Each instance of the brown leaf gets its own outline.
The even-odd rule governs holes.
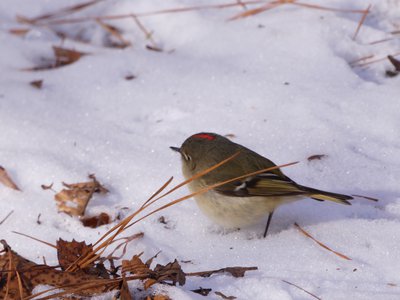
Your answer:
[[[121,30],[116,27],[111,25],[104,22],[99,19],[96,19],[97,23],[104,29],[112,36],[116,38],[118,40],[117,44],[116,42],[109,41],[108,45],[112,47],[119,48],[125,48],[131,45],[131,43],[123,38]]]
[[[35,81],[31,81],[30,84],[32,86],[38,89],[41,89],[43,84],[43,80],[33,80]]]
[[[194,290],[190,290],[193,292],[199,294],[203,296],[208,296],[208,294],[213,290],[210,288],[204,288],[200,287],[200,288]]]
[[[59,264],[62,270],[65,270],[80,257],[84,256],[91,252],[93,252],[93,248],[91,244],[87,245],[84,241],[82,242],[78,242],[74,240],[70,242],[59,239],[56,244],[57,248],[57,253]]]
[[[399,60],[395,58],[391,55],[388,55],[388,58],[389,60],[395,68],[396,71],[399,72],[400,72],[400,60]]]
[[[13,181],[8,174],[4,167],[0,166],[0,182],[6,186],[15,190],[21,191],[20,190],[16,184]]]
[[[131,260],[123,260],[122,263],[122,273],[125,274],[130,273],[136,275],[144,275],[144,277],[148,277],[153,273],[151,269],[140,259],[140,257],[143,253],[138,254],[140,255],[134,255]]]
[[[111,222],[111,218],[108,214],[104,213],[100,213],[100,215],[95,216],[91,217],[87,217],[80,219],[80,220],[85,227],[87,227],[96,228],[103,225],[108,224]]]
[[[232,296],[227,296],[222,293],[223,292],[216,291],[215,294],[219,296],[223,299],[232,300],[236,299],[238,297]]]
[[[146,45],[146,49],[147,49],[151,51],[159,52],[163,52],[163,49],[156,46],[148,45]]]
[[[41,187],[43,190],[47,190],[48,189],[52,190],[53,184],[52,182],[50,185],[46,185],[42,184]]]
[[[307,158],[308,161],[317,160],[322,160],[320,159],[325,158],[328,156],[324,154],[315,154],[317,155],[312,155]]]
[[[24,71],[35,71],[48,70],[61,67],[67,65],[71,64],[79,60],[82,56],[90,54],[88,53],[80,52],[75,50],[59,47],[53,46],[53,48],[54,58],[50,59],[43,60],[43,62],[39,65],[34,67],[21,69]]]
[[[14,28],[9,30],[9,33],[19,36],[24,36],[31,30],[28,28]]]
[[[129,290],[129,288],[125,277],[124,275],[121,282],[120,291],[120,295],[119,300],[133,300],[133,298]]]
[[[151,278],[146,280],[145,280],[143,284],[145,290],[146,290],[152,286],[153,285],[157,283],[157,280]]]
[[[57,201],[58,211],[67,213],[73,215],[83,216],[88,203],[92,197],[94,193],[99,193],[104,194],[109,191],[101,185],[96,179],[93,174],[88,177],[94,181],[88,182],[78,183],[72,184],[62,183],[68,189],[64,189],[55,195],[55,200]]]
[[[136,78],[136,76],[132,74],[128,74],[130,75],[126,75],[125,78],[127,80],[132,80]]]
[[[90,281],[97,280],[97,284],[79,292],[78,295],[91,295],[95,293],[101,293],[110,290],[110,287],[105,279],[98,279],[97,277],[81,273],[72,273],[56,270],[52,267],[45,265],[39,265],[22,257],[12,250],[3,239],[1,241],[5,249],[3,255],[0,255],[0,299],[15,300],[21,299],[20,295],[27,297],[31,295],[34,288],[39,285],[51,285],[57,287],[62,287],[66,285],[72,285],[81,286]]]
[[[246,271],[250,271],[257,270],[259,269],[256,267],[228,267],[220,269],[208,271],[194,272],[190,273],[186,273],[187,276],[194,276],[209,277],[214,274],[219,273],[229,273],[234,277],[244,277]]]
[[[171,281],[174,286],[178,282],[180,286],[184,285],[186,281],[186,277],[178,261],[175,258],[174,262],[168,264],[164,266],[159,264],[154,268],[155,275],[157,279],[158,283],[159,282]]]

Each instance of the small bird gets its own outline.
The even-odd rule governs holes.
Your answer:
[[[216,223],[226,228],[236,228],[251,225],[258,222],[268,214],[268,218],[263,237],[266,237],[273,213],[279,205],[292,202],[307,197],[320,201],[331,201],[348,205],[352,205],[347,200],[353,199],[351,196],[323,191],[300,185],[293,181],[278,168],[257,175],[251,176],[216,187],[206,192],[194,196],[197,204],[204,214]],[[235,143],[220,135],[213,133],[202,132],[193,135],[186,139],[180,148],[176,147],[169,147],[181,154],[183,175],[187,180],[202,171],[212,167],[231,156],[238,153],[234,158],[210,172],[188,183],[189,188],[192,193],[218,183],[267,168],[276,166],[272,161],[239,144]]]

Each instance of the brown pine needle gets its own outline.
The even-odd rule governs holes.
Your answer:
[[[144,205],[132,214],[124,219],[118,224],[112,228],[101,237],[93,246],[94,248],[97,244],[98,246],[92,250],[94,252],[89,253],[84,257],[79,258],[66,269],[68,271],[75,271],[79,266],[83,267],[89,264],[97,259],[105,250],[119,234],[132,225],[127,226],[131,220],[141,212],[149,206],[158,200],[166,196],[187,183],[194,179],[204,175],[232,159],[240,153],[238,152],[217,164],[197,174],[190,179],[183,182],[174,187],[169,191],[150,202],[146,201],[148,203]],[[101,252],[97,254],[96,253],[101,250]],[[104,241],[99,245],[98,244],[102,241]],[[167,183],[163,185],[166,186],[168,182]],[[114,235],[112,233],[115,231]],[[138,222],[136,221],[134,224]]]
[[[362,15],[355,32],[352,39],[355,40],[365,20],[370,11],[371,5],[370,3],[367,8],[363,14]]]
[[[45,241],[35,238],[26,234],[14,231],[12,231],[13,233],[24,236],[39,242],[47,245],[56,249],[58,248],[54,245]]]
[[[294,223],[295,227],[302,233],[307,237],[311,239],[319,245],[329,251],[332,252],[338,256],[342,258],[347,260],[351,260],[352,259],[345,255],[333,250],[327,246],[316,239],[303,229],[296,223]]]
[[[290,282],[283,279],[282,280],[282,281],[299,289],[308,294],[316,299],[321,300],[322,300],[322,299],[308,291],[301,287],[295,284]]]

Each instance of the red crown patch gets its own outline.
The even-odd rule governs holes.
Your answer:
[[[203,133],[199,133],[201,134],[196,134],[191,137],[196,138],[211,140],[210,141],[215,139],[216,137],[212,135]]]

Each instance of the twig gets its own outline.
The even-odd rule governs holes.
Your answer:
[[[371,5],[370,3],[367,8],[363,14],[362,15],[355,32],[352,38],[354,40],[355,40],[366,18],[370,11]]]
[[[282,281],[299,289],[308,294],[316,299],[321,300],[322,300],[321,298],[315,295],[301,287],[295,284],[290,282],[283,279],[282,280]]]
[[[0,225],[2,225],[10,216],[11,215],[13,214],[14,210],[11,210],[1,222],[0,220]]]
[[[311,239],[319,245],[329,251],[332,252],[338,256],[342,258],[347,260],[351,260],[352,259],[345,255],[333,250],[327,246],[316,239],[303,229],[296,223],[294,223],[295,227],[302,233],[307,237]]]

